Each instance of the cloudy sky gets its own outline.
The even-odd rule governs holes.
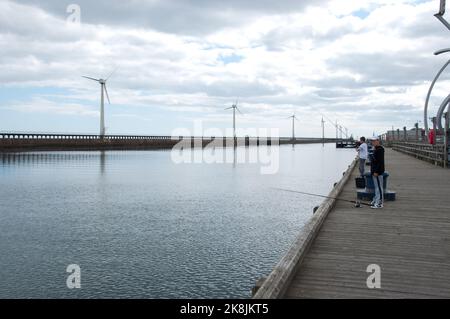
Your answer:
[[[243,115],[238,115],[238,126],[248,128],[280,128],[280,135],[290,135],[290,121],[286,118],[294,112],[299,118],[297,134],[303,136],[321,136],[321,113],[332,121],[336,120],[357,136],[383,132],[392,127],[412,126],[423,117],[423,105],[429,83],[447,56],[432,56],[434,51],[447,47],[450,34],[433,15],[439,9],[439,0],[426,1],[412,0],[276,0],[119,0],[114,1],[62,0],[20,1],[0,0],[0,131],[28,131],[97,133],[99,129],[99,109],[100,85],[80,76],[105,77],[117,68],[107,85],[112,105],[106,105],[106,125],[108,134],[155,134],[170,135],[174,129],[182,127],[191,129],[195,120],[202,120],[205,128],[229,128],[232,124],[231,112],[224,110],[238,97]],[[432,113],[448,92],[448,78],[444,77],[433,93]],[[77,24],[68,8],[73,3],[80,7],[81,23]],[[334,136],[335,129],[327,122],[326,135]]]

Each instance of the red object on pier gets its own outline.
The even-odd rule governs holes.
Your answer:
[[[436,139],[436,135],[434,129],[430,129],[429,132],[428,136],[429,144],[434,145],[435,145]]]

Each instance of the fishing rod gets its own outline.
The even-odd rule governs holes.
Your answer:
[[[298,191],[280,188],[274,188],[281,191],[282,191],[300,194],[318,197],[324,198],[337,200],[347,202],[354,204],[356,208],[360,208],[362,205],[367,206],[372,206],[371,204],[365,203],[358,200],[351,200],[334,197],[316,194]]]

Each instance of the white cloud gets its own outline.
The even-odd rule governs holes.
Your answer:
[[[222,108],[239,96],[248,111],[244,125],[282,125],[277,119],[293,111],[315,124],[303,135],[314,135],[320,133],[319,110],[339,119],[344,125],[361,134],[386,128],[413,124],[407,115],[420,113],[428,83],[444,60],[431,54],[445,45],[448,33],[433,16],[438,7],[436,1],[425,2],[390,0],[365,1],[335,0],[329,2],[265,1],[200,1],[147,1],[138,5],[131,2],[127,4],[81,1],[82,23],[79,28],[65,23],[65,2],[43,1],[37,5],[32,1],[15,2],[7,0],[0,3],[0,45],[2,49],[0,60],[0,86],[5,87],[58,87],[69,91],[65,109],[79,115],[96,115],[95,111],[85,110],[82,104],[91,103],[95,110],[99,87],[79,76],[86,75],[97,77],[105,76],[116,67],[120,68],[108,84],[112,103],[124,108],[122,114],[131,121],[134,115],[125,112],[129,106],[147,109],[146,118],[161,110],[186,113],[186,121],[197,114],[205,118],[226,119],[227,114]],[[56,108],[43,97],[37,96],[27,106],[13,105],[21,110],[54,112]],[[231,56],[240,57],[236,62],[225,60]],[[443,91],[438,85],[436,95]],[[34,107],[41,102],[43,107]],[[433,101],[440,102],[435,95]]]
[[[36,97],[31,100],[26,102],[20,101],[10,103],[4,107],[5,109],[14,110],[22,112],[37,113],[48,113],[66,115],[72,115],[98,117],[100,113],[88,106],[80,104],[72,103],[60,103],[44,98],[40,97]]]

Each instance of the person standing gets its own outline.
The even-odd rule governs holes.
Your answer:
[[[430,129],[429,132],[428,138],[429,140],[429,144],[433,145],[437,144],[435,143],[436,139],[435,133],[434,129]]]
[[[383,179],[383,175],[385,171],[385,165],[384,156],[385,150],[380,144],[379,137],[375,136],[370,140],[374,149],[373,154],[371,158],[371,174],[373,179],[375,190],[375,195],[371,208],[378,209],[383,208],[384,198]]]
[[[366,143],[366,139],[365,137],[361,137],[360,140],[360,145],[357,149],[357,150],[359,157],[359,168],[360,176],[363,177],[364,177],[365,169],[365,164],[368,157],[368,147]]]

